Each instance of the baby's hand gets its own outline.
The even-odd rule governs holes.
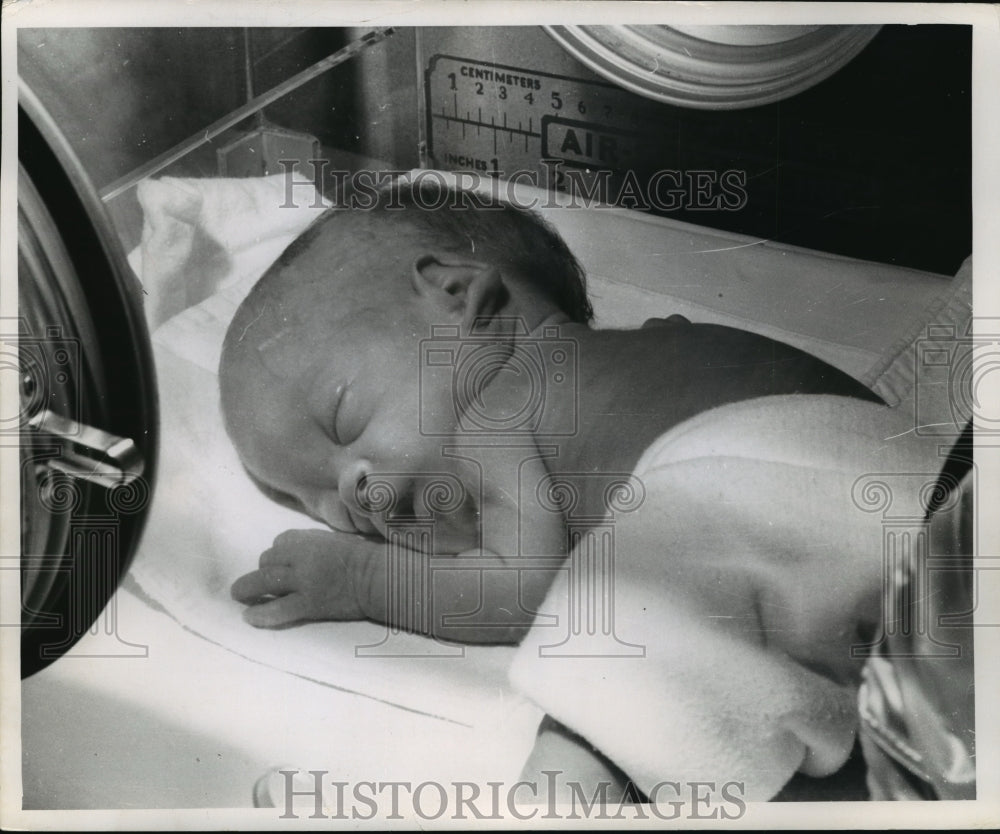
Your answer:
[[[353,534],[313,530],[292,530],[278,536],[272,547],[261,555],[259,569],[238,579],[232,586],[233,598],[250,606],[244,613],[245,621],[257,627],[277,627],[305,620],[351,620],[370,619],[410,631],[425,632],[450,641],[481,643],[517,643],[530,625],[535,611],[551,582],[555,569],[521,571],[515,563],[487,551],[465,553],[464,565],[449,570],[439,566],[428,583],[408,582],[410,571],[431,578],[429,554],[397,547],[393,560],[396,570],[403,569],[403,576],[391,576],[386,543]],[[450,618],[478,615],[475,620],[451,624]],[[401,566],[396,559],[424,561],[422,565]],[[410,595],[401,600],[399,593]]]
[[[271,548],[261,555],[258,569],[236,580],[231,589],[233,598],[250,606],[242,614],[247,622],[258,627],[276,627],[304,620],[359,620],[368,617],[365,564],[380,557],[385,545],[351,534],[320,530],[290,530],[277,536]]]

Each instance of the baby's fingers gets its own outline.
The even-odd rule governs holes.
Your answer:
[[[243,617],[246,622],[256,627],[272,628],[292,623],[306,619],[310,608],[309,603],[301,593],[293,593],[272,600],[254,605],[244,610]]]
[[[252,604],[264,597],[271,596],[282,596],[294,590],[292,569],[286,566],[269,566],[252,572],[241,577],[234,582],[231,588],[231,594],[234,600],[247,604]]]

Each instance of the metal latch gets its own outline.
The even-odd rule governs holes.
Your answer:
[[[40,411],[28,420],[27,426],[45,438],[61,442],[63,453],[44,462],[48,467],[74,477],[109,488],[129,484],[141,475],[144,469],[144,460],[133,440],[117,436],[101,429],[63,417],[47,409]]]

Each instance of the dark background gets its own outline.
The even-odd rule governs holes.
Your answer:
[[[971,251],[971,28],[959,26],[886,26],[860,55],[824,82],[783,102],[743,111],[683,111],[685,167],[719,169],[727,165],[748,170],[750,200],[745,211],[683,218],[696,222],[827,251],[952,274]]]

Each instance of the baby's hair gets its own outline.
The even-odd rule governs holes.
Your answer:
[[[423,240],[459,252],[492,259],[508,266],[548,298],[574,322],[589,323],[593,318],[593,309],[587,295],[585,273],[570,249],[550,224],[533,212],[503,202],[487,194],[450,188],[438,177],[417,177],[417,181],[398,180],[376,192],[367,192],[355,199],[355,204],[366,203],[365,208],[331,209],[321,215],[283,252],[276,266],[283,267],[291,263],[312,244],[328,223],[365,216],[408,228]]]

